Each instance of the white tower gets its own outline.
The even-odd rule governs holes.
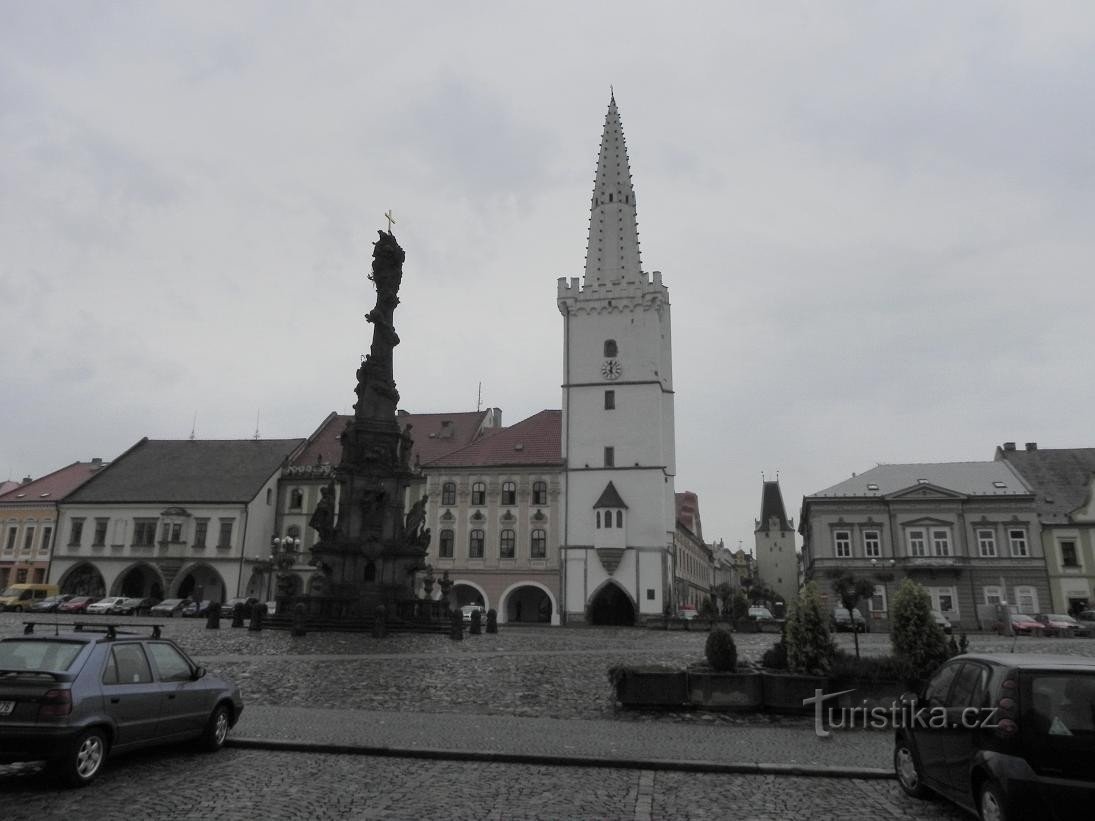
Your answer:
[[[567,620],[601,623],[630,623],[661,614],[668,601],[672,572],[670,560],[675,524],[674,488],[675,458],[669,290],[662,284],[660,271],[649,276],[641,270],[634,190],[615,98],[610,100],[598,157],[584,278],[558,279],[558,307],[564,318],[563,455],[564,460],[563,597]]]

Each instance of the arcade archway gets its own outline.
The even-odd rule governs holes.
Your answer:
[[[149,597],[163,600],[164,596],[164,587],[160,576],[151,566],[144,564],[138,564],[132,566],[121,573],[114,584],[116,595],[132,598],[144,598]]]
[[[195,600],[207,600],[221,602],[226,599],[226,587],[219,573],[208,565],[198,564],[184,569],[179,575],[175,588],[175,596],[179,598],[189,598]]]
[[[455,606],[458,608],[468,605],[475,604],[485,607],[487,606],[486,596],[483,590],[477,586],[467,582],[456,582],[453,587],[452,594],[455,598]]]
[[[606,583],[597,593],[590,602],[588,609],[590,623],[596,625],[630,626],[635,624],[635,609],[630,598],[624,590],[614,583]]]
[[[529,584],[524,584],[515,587],[504,595],[502,607],[505,614],[505,623],[551,623],[553,612],[552,600],[549,594],[540,586]]]
[[[59,585],[61,592],[82,596],[102,597],[106,595],[106,587],[101,573],[92,565],[88,563],[82,563],[75,566],[61,578]]]

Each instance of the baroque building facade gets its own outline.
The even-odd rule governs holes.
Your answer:
[[[675,529],[675,458],[670,308],[668,290],[657,271],[647,275],[641,268],[636,217],[636,201],[619,113],[613,96],[606,114],[597,162],[584,278],[559,278],[557,302],[564,324],[562,408],[563,516],[562,526],[563,604],[567,621],[628,624],[661,615],[672,599],[672,557]]]
[[[999,603],[1008,603],[1028,615],[1049,608],[1051,601],[1041,537],[1041,526],[1032,490],[1012,468],[1004,462],[957,462],[951,463],[882,465],[803,498],[799,527],[806,580],[815,579],[831,607],[836,605],[830,582],[832,576],[846,571],[875,581],[874,596],[861,607],[875,627],[886,627],[892,595],[905,578],[912,578],[927,589],[934,607],[960,629],[990,629]]]

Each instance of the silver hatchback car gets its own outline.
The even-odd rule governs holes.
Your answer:
[[[117,629],[115,625],[63,624],[26,622],[25,635],[0,639],[0,763],[43,760],[62,781],[74,787],[89,783],[99,773],[108,754],[196,739],[208,750],[219,750],[244,708],[239,688],[231,682],[208,674],[171,641],[161,637],[159,625],[124,625],[128,629],[147,628],[144,636]]]

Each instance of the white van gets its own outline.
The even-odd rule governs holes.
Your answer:
[[[60,591],[58,585],[48,584],[26,583],[17,583],[11,585],[0,594],[0,611],[9,610],[20,612],[29,609],[30,605],[47,597],[59,595]]]

